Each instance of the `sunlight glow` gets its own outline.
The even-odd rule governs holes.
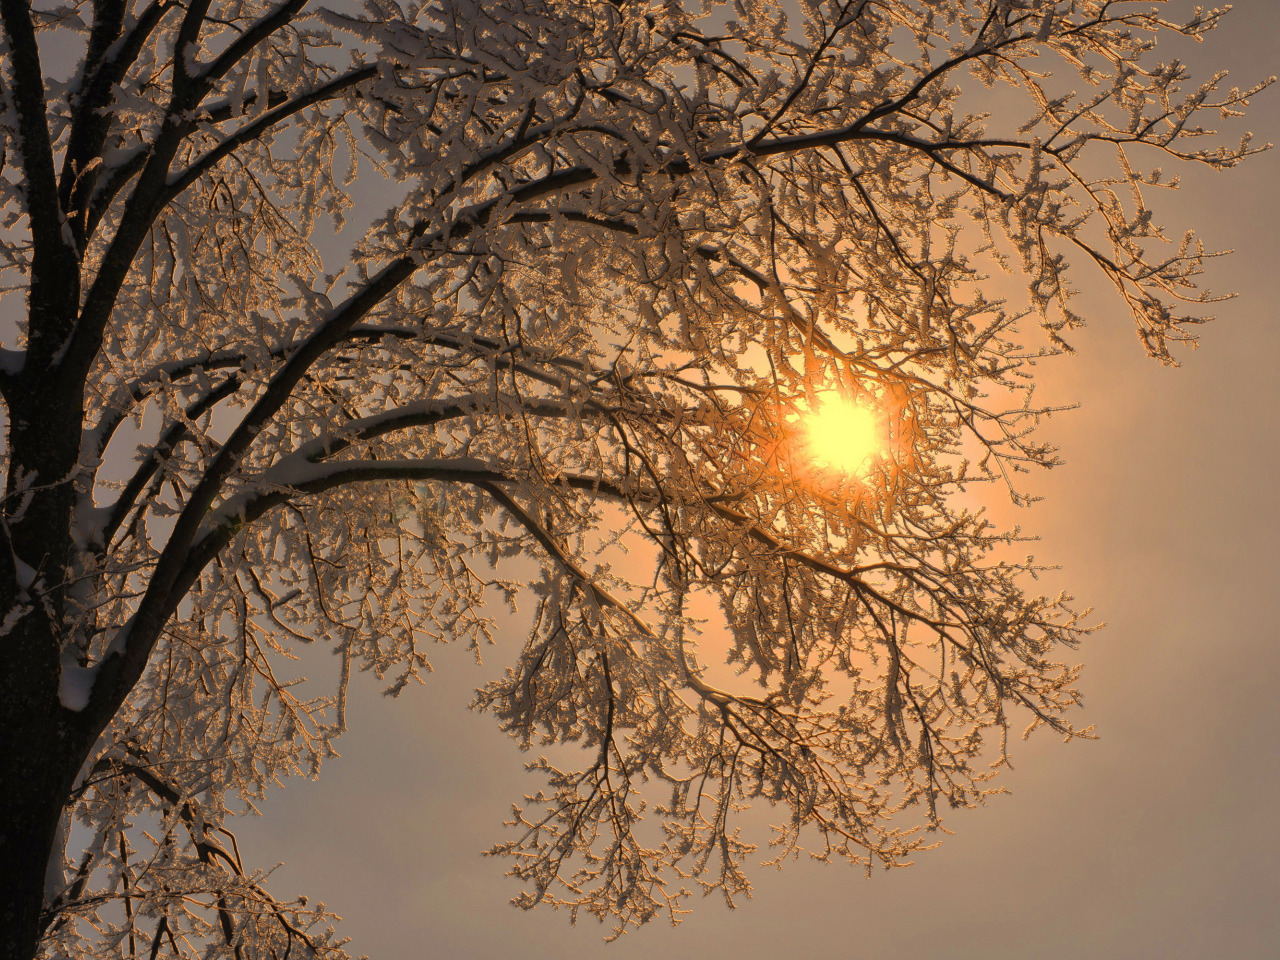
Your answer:
[[[833,391],[818,396],[817,409],[805,415],[803,419],[808,441],[809,453],[817,463],[831,470],[858,476],[866,475],[877,459],[885,455],[887,439],[883,425],[874,411],[850,401]]]

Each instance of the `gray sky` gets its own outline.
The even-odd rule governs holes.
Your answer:
[[[717,900],[694,900],[692,915],[677,929],[657,922],[607,947],[594,920],[571,927],[566,914],[517,911],[506,902],[519,888],[478,852],[501,838],[509,804],[539,784],[521,768],[523,758],[490,718],[465,711],[471,690],[502,665],[473,666],[465,650],[442,648],[430,681],[390,703],[362,682],[350,712],[350,731],[316,783],[294,781],[267,801],[265,818],[239,824],[243,852],[258,866],[285,860],[270,886],[282,896],[302,892],[338,911],[353,953],[380,957],[628,959],[673,955],[750,960],[843,957],[925,960],[1031,958],[1275,958],[1280,940],[1280,694],[1279,503],[1275,481],[1280,453],[1280,150],[1225,175],[1183,170],[1184,190],[1157,197],[1172,235],[1194,224],[1210,247],[1237,250],[1210,266],[1209,286],[1238,292],[1179,370],[1163,369],[1143,356],[1122,306],[1081,269],[1077,274],[1091,328],[1072,339],[1080,353],[1044,368],[1044,399],[1085,404],[1048,427],[1068,463],[1033,482],[1045,502],[1017,513],[1017,520],[1042,538],[1035,555],[1062,567],[1045,580],[1090,605],[1109,626],[1081,649],[1087,714],[1102,739],[1064,744],[1048,733],[1014,747],[1015,770],[1000,777],[1012,794],[947,820],[954,834],[910,868],[866,877],[853,868],[804,862],[754,873],[756,897],[731,913]],[[1280,3],[1242,0],[1222,30],[1187,55],[1200,76],[1226,66],[1242,86],[1280,71]],[[1245,126],[1261,141],[1280,141],[1280,87],[1258,99]]]

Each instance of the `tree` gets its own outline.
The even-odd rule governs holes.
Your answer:
[[[981,803],[1015,723],[1071,736],[1077,669],[1055,661],[1086,632],[1067,600],[1028,592],[1037,567],[958,495],[977,482],[1014,483],[1017,472],[1055,463],[1031,395],[1035,361],[1070,348],[1069,261],[1099,269],[1125,298],[1147,350],[1163,362],[1203,317],[1196,281],[1206,254],[1191,235],[1170,245],[1152,218],[1145,194],[1176,183],[1145,164],[1177,160],[1230,168],[1255,148],[1221,146],[1198,124],[1205,110],[1235,116],[1251,94],[1151,59],[1158,33],[1201,37],[1222,14],[1197,10],[1183,23],[1126,0],[907,0],[710,4],[512,0],[313,8],[304,0],[101,0],[54,8],[3,0],[3,290],[24,296],[0,364],[7,428],[0,578],[0,919],[5,957],[340,954],[321,908],[274,898],[238,852],[227,812],[331,755],[352,669],[373,671],[395,693],[421,678],[430,642],[487,643],[486,604],[505,601],[533,611],[530,637],[516,661],[477,698],[523,746],[563,745],[533,763],[548,787],[517,809],[502,852],[529,888],[518,903],[555,902],[625,927],[679,911],[684,881],[733,897],[749,888],[734,812],[750,799],[782,807],[773,857],[806,847],[871,869],[928,845],[941,809]],[[881,447],[855,471],[833,471],[805,444],[804,417],[833,393],[878,417]],[[289,677],[291,651],[318,643],[336,654],[341,678],[328,696]],[[357,168],[394,192],[384,213],[350,227]],[[720,623],[738,679],[717,683],[707,638]],[[1026,276],[1027,296],[1006,304],[987,274],[1012,269]],[[69,72],[44,62],[72,49]]]

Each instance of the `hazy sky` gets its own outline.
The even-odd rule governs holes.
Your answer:
[[[594,920],[570,928],[566,914],[518,911],[507,904],[519,887],[478,852],[501,838],[510,803],[539,785],[521,766],[524,758],[489,718],[463,709],[472,689],[502,665],[473,666],[464,650],[440,649],[435,676],[394,703],[380,698],[372,682],[361,683],[350,712],[350,731],[316,783],[296,781],[269,800],[264,819],[239,824],[242,850],[257,866],[285,860],[270,886],[281,895],[307,894],[338,911],[353,953],[382,957],[634,960],[662,956],[767,960],[840,957],[924,960],[1031,958],[1275,958],[1280,950],[1280,599],[1280,504],[1274,487],[1280,455],[1280,157],[1278,150],[1226,175],[1183,170],[1184,190],[1157,198],[1173,233],[1195,224],[1210,247],[1236,249],[1234,257],[1211,264],[1210,286],[1238,292],[1179,370],[1164,369],[1143,357],[1123,307],[1080,270],[1091,329],[1073,338],[1080,354],[1044,368],[1044,399],[1084,404],[1048,427],[1068,463],[1033,482],[1046,501],[1017,515],[1041,540],[1035,555],[1062,566],[1045,584],[1089,603],[1109,626],[1081,649],[1087,718],[1098,725],[1100,741],[1064,743],[1045,733],[1015,747],[1015,770],[1000,779],[1012,794],[947,820],[954,834],[910,868],[866,877],[853,868],[797,861],[780,872],[755,870],[756,897],[731,913],[714,899],[696,901],[680,928],[655,923],[608,946]],[[1200,77],[1225,66],[1242,86],[1280,71],[1280,3],[1242,0],[1224,28],[1188,55]],[[1261,141],[1280,140],[1280,88],[1258,99],[1246,124]]]

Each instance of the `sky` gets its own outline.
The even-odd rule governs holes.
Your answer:
[[[347,732],[317,782],[293,780],[238,826],[242,852],[260,867],[284,860],[268,886],[282,897],[303,893],[337,911],[352,955],[460,960],[691,957],[761,960],[839,957],[925,960],[1275,958],[1280,940],[1280,710],[1280,562],[1280,502],[1274,492],[1280,453],[1280,150],[1226,174],[1183,170],[1184,189],[1157,198],[1172,236],[1193,224],[1209,246],[1236,252],[1211,264],[1207,281],[1216,292],[1238,291],[1176,370],[1145,358],[1122,305],[1081,269],[1077,274],[1089,328],[1071,339],[1079,354],[1042,367],[1041,400],[1082,404],[1048,426],[1067,463],[1033,481],[1044,501],[1019,511],[995,501],[992,510],[1040,535],[1036,557],[1060,566],[1045,577],[1045,592],[1066,589],[1108,624],[1080,649],[1086,718],[1097,725],[1098,740],[1066,743],[1046,732],[1014,746],[1015,769],[999,778],[1011,794],[946,820],[954,833],[908,868],[866,876],[849,866],[801,861],[753,873],[755,897],[731,911],[715,899],[694,899],[692,914],[676,929],[659,921],[606,946],[607,928],[546,910],[523,912],[508,905],[520,887],[479,852],[498,841],[511,803],[539,785],[492,719],[464,709],[473,689],[503,666],[499,657],[478,668],[464,649],[440,648],[428,684],[386,701],[367,677],[355,687]],[[1280,3],[1243,0],[1216,35],[1185,54],[1199,78],[1225,67],[1242,87],[1280,71]],[[1258,98],[1245,123],[1261,141],[1280,141],[1279,87]]]

